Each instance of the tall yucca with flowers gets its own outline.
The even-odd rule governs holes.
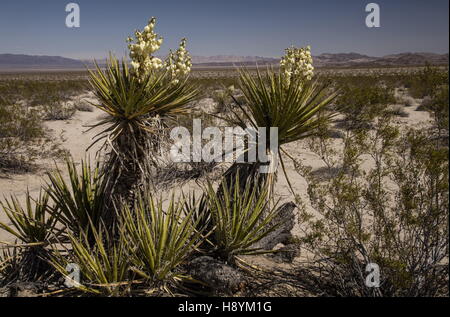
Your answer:
[[[119,62],[115,57],[110,56],[107,67],[104,71],[97,65],[96,70],[90,72],[90,83],[99,101],[97,107],[107,113],[107,117],[93,127],[104,127],[96,137],[94,143],[104,141],[104,147],[109,149],[108,158],[103,170],[108,174],[110,193],[116,198],[123,198],[131,201],[131,195],[152,163],[152,159],[160,149],[161,143],[161,135],[164,135],[165,122],[171,118],[183,113],[187,110],[187,105],[196,98],[197,92],[187,81],[191,68],[189,53],[186,49],[186,40],[182,39],[179,50],[171,53],[165,62],[152,55],[159,50],[164,39],[154,32],[156,19],[152,18],[142,31],[137,30],[134,37],[127,40],[130,53],[131,63],[125,61]]]
[[[224,175],[229,179],[228,183],[233,185],[233,179],[239,169],[243,184],[251,178],[260,185],[268,182],[273,185],[279,160],[285,172],[282,152],[290,156],[281,146],[310,136],[315,133],[321,121],[330,117],[330,112],[323,116],[317,115],[336,98],[336,93],[330,91],[329,87],[314,79],[314,72],[313,61],[309,46],[305,48],[297,48],[293,47],[286,49],[286,53],[281,60],[279,73],[269,68],[263,75],[258,69],[255,77],[246,70],[240,70],[240,86],[245,98],[245,107],[235,100],[244,115],[236,115],[237,122],[243,129],[263,127],[267,128],[278,127],[278,157],[271,150],[267,141],[266,152],[272,166],[273,174],[261,174],[259,167],[264,164],[260,162],[249,164],[235,163]]]

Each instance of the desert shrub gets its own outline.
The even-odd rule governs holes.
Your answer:
[[[380,82],[373,79],[368,79],[359,81],[357,84],[352,81],[346,81],[337,87],[339,88],[340,95],[336,102],[336,109],[344,113],[345,115],[345,128],[350,129],[354,129],[369,128],[374,118],[386,110],[387,106],[392,103],[395,103],[393,88],[382,85]]]
[[[74,102],[74,106],[77,111],[86,112],[92,112],[94,111],[94,107],[91,104],[84,100],[78,100]]]
[[[420,104],[417,108],[416,111],[426,111],[430,110],[431,105],[432,101],[432,97],[430,96],[425,96],[422,100]]]
[[[416,101],[410,96],[403,96],[400,101],[400,103],[403,103],[405,107],[411,107],[415,105],[416,103]]]
[[[427,96],[431,96],[443,85],[448,85],[448,71],[444,71],[436,67],[429,65],[423,69],[419,72],[409,77],[406,86],[409,87],[409,91],[412,97],[417,98],[423,98]]]
[[[13,101],[25,100],[26,104],[31,107],[44,105],[51,100],[56,100],[62,102],[67,101],[71,98],[87,90],[87,82],[84,80],[65,80],[63,76],[54,81],[45,80],[29,80],[25,79],[9,80],[0,80],[0,95]]]
[[[237,87],[238,83],[238,74],[236,73],[231,77],[202,78],[195,78],[193,75],[189,80],[189,82],[196,87],[199,87],[199,90],[203,92],[203,96],[213,96],[215,91],[222,89],[225,87],[230,87],[232,86]]]
[[[448,85],[442,87],[434,92],[430,101],[430,102],[425,109],[431,112],[433,116],[439,135],[443,135],[448,137],[449,121],[449,90]]]
[[[68,103],[62,103],[58,101],[50,101],[50,102],[46,104],[42,107],[43,109],[43,116],[44,120],[68,120],[72,118],[76,111],[76,109],[72,104]]]
[[[0,170],[21,169],[26,169],[41,155],[45,154],[50,142],[46,137],[46,133],[39,116],[36,112],[27,109],[17,104],[11,103],[0,97]]]
[[[302,249],[311,253],[314,260],[312,265],[299,269],[298,280],[316,294],[330,296],[448,296],[448,193],[448,149],[437,147],[424,132],[412,130],[402,134],[390,125],[388,117],[379,120],[373,133],[361,132],[353,133],[346,139],[344,151],[326,164],[330,172],[337,172],[331,180],[323,181],[313,176],[306,167],[301,169],[309,181],[308,192],[312,205],[320,216],[315,216],[304,209],[300,217],[304,233],[301,242]],[[380,267],[380,287],[371,288],[366,285],[367,267],[372,262]],[[373,162],[368,170],[362,168],[363,157],[366,163],[368,158]],[[321,157],[327,157],[327,142],[323,142]]]
[[[229,107],[233,102],[233,94],[235,94],[235,90],[234,86],[230,86],[226,88],[224,87],[220,90],[215,91],[213,95],[213,99],[217,102],[217,112],[221,113],[222,112],[226,111],[227,107]],[[241,100],[241,101],[243,105],[243,100]]]

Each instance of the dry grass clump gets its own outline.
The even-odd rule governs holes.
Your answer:
[[[91,105],[91,104],[84,100],[77,100],[75,101],[74,102],[74,106],[77,111],[84,112],[93,112],[94,110],[94,106]]]
[[[56,102],[50,102],[43,106],[42,107],[42,115],[44,120],[52,121],[57,120],[67,120],[71,119],[76,112],[76,109],[72,104],[68,103],[62,103],[58,101],[54,101]]]

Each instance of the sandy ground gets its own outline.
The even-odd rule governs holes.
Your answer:
[[[96,109],[92,112],[81,112],[77,111],[73,118],[67,121],[46,121],[45,124],[50,131],[51,135],[54,136],[55,140],[59,140],[61,136],[63,141],[61,147],[68,150],[74,158],[75,162],[78,162],[86,157],[94,158],[99,146],[92,147],[89,152],[85,152],[92,142],[92,139],[96,133],[95,129],[87,133],[88,126],[98,122],[98,118],[103,114],[101,110]],[[58,166],[61,170],[66,178],[68,177],[62,162],[59,158],[52,159],[37,160],[38,170],[34,173],[16,174],[4,175],[0,176],[0,200],[4,197],[8,198],[12,195],[16,196],[22,204],[25,202],[27,188],[33,198],[39,196],[41,187],[46,181],[46,172],[54,170]],[[0,241],[11,241],[11,236],[0,230]],[[84,100],[95,101],[90,94],[80,96],[75,100]],[[0,222],[9,223],[7,218],[3,211],[4,210],[0,210]]]
[[[100,110],[96,109],[92,112],[77,112],[70,121],[49,121],[45,122],[55,139],[62,134],[64,140],[61,147],[69,150],[76,162],[82,159],[87,155],[94,159],[98,146],[94,147],[89,152],[85,152],[91,143],[96,131],[86,132],[88,126],[96,123],[103,114]],[[48,160],[42,160],[38,162],[40,167],[38,172],[18,175],[14,174],[7,177],[0,177],[0,198],[5,196],[16,195],[20,201],[24,202],[27,187],[33,197],[38,195],[42,185],[45,181],[45,172],[55,168],[55,162]],[[304,165],[311,166],[314,170],[324,166],[322,161],[313,153],[309,149],[306,141],[299,141],[288,145],[285,149],[296,159],[302,161]],[[395,123],[404,126],[428,126],[432,123],[428,112],[416,111],[416,107],[420,104],[420,100],[415,100],[415,105],[403,109],[410,115],[406,118],[396,117]],[[290,181],[296,193],[305,202],[309,201],[307,193],[307,181],[296,172],[290,159],[285,161]],[[290,190],[287,182],[282,172],[280,171],[275,189],[275,193],[281,198],[281,203],[295,200]],[[174,191],[187,193],[193,190],[200,193],[200,187],[194,180],[175,187],[162,193],[163,197],[168,197],[168,193]],[[0,241],[12,241],[12,237],[0,231]],[[86,94],[77,98],[78,100],[87,99],[93,102],[92,95]],[[8,223],[5,214],[0,209],[0,221]],[[300,233],[298,221],[293,231],[294,236]],[[342,140],[337,139],[335,146],[339,147]],[[313,212],[313,208],[306,203],[306,208]],[[62,162],[56,162],[58,166],[62,166]]]

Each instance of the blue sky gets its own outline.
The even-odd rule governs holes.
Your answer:
[[[327,52],[355,52],[376,56],[409,51],[448,53],[449,37],[449,0],[245,0],[104,0],[16,0],[0,2],[0,53],[47,55],[58,55],[75,58],[102,58],[110,51],[120,56],[126,51],[125,38],[137,28],[143,28],[152,15],[158,18],[156,31],[166,39],[160,54],[165,54],[169,48],[175,48],[182,37],[188,37],[188,48],[193,55],[240,55],[281,56],[284,48],[293,45],[300,46],[311,45],[315,55]],[[368,29],[365,24],[365,6],[372,1],[381,6],[381,29]],[[81,27],[76,29],[65,28],[65,6],[70,2],[78,3],[81,10]]]

